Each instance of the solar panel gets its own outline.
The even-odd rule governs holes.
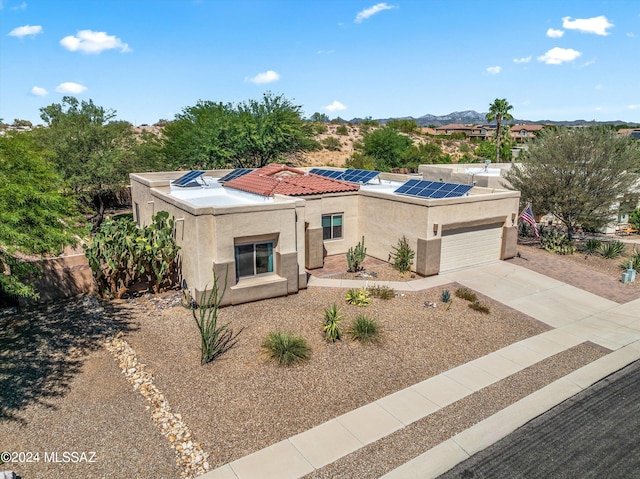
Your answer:
[[[218,180],[219,183],[226,182],[244,175],[249,173],[253,171],[253,169],[247,168],[237,168],[232,171]]]
[[[206,172],[203,170],[193,170],[170,182],[174,185],[182,187],[186,186],[193,182],[198,178],[202,176]]]
[[[380,174],[378,171],[365,170],[351,169],[347,169],[342,177],[338,178],[342,180],[355,183],[360,183],[365,184],[372,180]]]
[[[314,168],[310,170],[310,173],[316,174],[322,176],[334,179],[341,179],[340,177],[342,176],[344,172],[337,170],[331,170],[318,168]]]
[[[416,197],[429,198],[447,198],[464,196],[474,185],[469,185],[422,180],[417,180],[413,179],[408,181],[395,190],[395,193]]]

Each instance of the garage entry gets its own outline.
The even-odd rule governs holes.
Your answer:
[[[446,230],[442,232],[441,249],[440,273],[466,267],[478,265],[501,259],[502,237],[502,223]]]

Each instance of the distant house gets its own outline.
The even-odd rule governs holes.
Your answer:
[[[532,124],[520,124],[511,126],[510,130],[510,134],[512,139],[517,142],[522,142],[526,141],[535,137],[537,133],[541,131],[546,125]]]
[[[640,140],[640,128],[625,128],[627,129],[622,129],[618,130],[617,134],[621,136],[628,136],[634,139],[639,140]]]
[[[487,125],[476,125],[454,124],[448,124],[436,128],[436,134],[441,135],[450,135],[458,133],[462,133],[468,138],[486,139],[493,136],[495,132],[495,126]]]
[[[226,277],[224,304],[236,304],[295,293],[307,286],[307,270],[323,267],[325,256],[345,253],[364,236],[368,255],[386,261],[399,239],[405,237],[416,254],[411,269],[425,276],[515,256],[517,240],[516,222],[520,192],[443,182],[417,184],[421,179],[396,174],[336,169],[310,170],[272,164],[256,170],[218,170],[194,172],[203,176],[196,181],[190,172],[182,182],[181,172],[162,172],[130,174],[134,216],[139,225],[149,225],[155,212],[166,211],[176,220],[175,238],[181,249],[182,276],[196,297],[211,288],[213,270],[224,284]]]

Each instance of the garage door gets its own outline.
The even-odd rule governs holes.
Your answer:
[[[442,237],[441,248],[441,253],[440,272],[444,272],[465,267],[478,265],[500,259],[502,239],[502,226],[493,224],[469,229],[458,229],[444,232]]]

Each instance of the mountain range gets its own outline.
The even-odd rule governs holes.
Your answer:
[[[438,126],[455,123],[460,124],[480,124],[487,123],[486,118],[486,113],[482,113],[472,110],[466,110],[439,116],[430,114],[426,114],[417,118],[411,117],[389,118],[377,119],[378,123],[383,124],[391,120],[415,120],[418,125],[422,127],[433,125]],[[507,123],[512,124],[548,124],[562,126],[580,126],[594,124],[604,125],[604,124],[617,126],[620,125],[628,125],[632,127],[640,126],[640,123],[631,123],[618,120],[614,121],[603,121],[599,122],[583,120],[563,121],[515,119]],[[355,118],[350,121],[355,124],[363,120],[360,118]]]

